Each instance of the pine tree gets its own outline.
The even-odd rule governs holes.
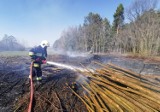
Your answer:
[[[122,28],[124,21],[124,8],[122,4],[121,4],[117,7],[116,11],[113,16],[114,17],[113,26],[113,31],[116,31],[117,35],[118,33],[120,28]]]

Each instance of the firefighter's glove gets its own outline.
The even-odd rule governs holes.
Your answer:
[[[42,63],[45,64],[48,62],[46,60],[42,60]]]

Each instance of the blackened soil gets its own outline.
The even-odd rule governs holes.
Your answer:
[[[63,68],[59,68],[55,66],[51,65],[42,65],[43,73],[43,80],[41,84],[37,83],[34,78],[34,96],[33,111],[38,112],[87,112],[86,108],[80,99],[76,97],[73,92],[69,89],[75,81],[77,87],[73,90],[81,96],[83,95],[83,92],[79,86],[78,80],[78,74],[72,71]],[[30,67],[30,57],[1,57],[0,60],[0,112],[12,112],[14,111],[19,112],[26,111],[28,108],[30,92],[30,84],[28,78]],[[62,55],[55,55],[49,56],[47,60],[61,63],[66,64],[82,67],[92,68],[95,69],[100,67],[93,62],[96,61],[104,64],[111,63],[115,64],[124,68],[126,68],[138,73],[143,74],[151,74],[160,75],[160,63],[147,63],[141,59],[134,59],[130,58],[113,56],[109,55],[93,55],[89,54],[91,55],[73,57]]]

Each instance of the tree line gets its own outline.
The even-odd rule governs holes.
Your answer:
[[[124,9],[123,4],[119,4],[113,16],[114,19],[112,25],[107,18],[103,18],[97,13],[90,12],[84,19],[84,23],[81,25],[75,27],[71,27],[64,31],[59,39],[54,43],[53,48],[56,50],[72,51],[83,52],[104,53],[111,52],[130,53],[144,55],[160,55],[160,11],[156,10],[156,6],[158,2],[157,0],[135,0],[129,7],[125,8]],[[126,20],[127,22],[124,21]]]
[[[9,36],[5,34],[3,38],[2,39],[1,41],[0,39],[0,51],[24,51],[25,50],[25,46],[24,46],[18,42],[16,38],[15,37],[11,35],[12,36]]]

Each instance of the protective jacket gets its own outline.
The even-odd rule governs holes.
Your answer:
[[[33,61],[40,63],[38,64],[42,64],[42,60],[46,60],[47,54],[47,52],[46,47],[42,48],[40,44],[39,46],[33,48],[29,51],[29,55],[30,55],[32,60],[35,60]]]

